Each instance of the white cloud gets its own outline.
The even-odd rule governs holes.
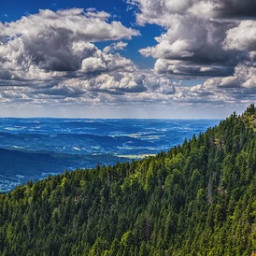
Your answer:
[[[240,63],[235,69],[234,75],[220,78],[212,78],[207,80],[204,84],[205,87],[209,88],[209,89],[214,87],[227,88],[255,88],[256,90],[256,65],[249,61],[245,61],[247,62]]]
[[[215,1],[209,0],[157,0],[159,1],[151,0],[131,0],[127,2],[132,5],[136,5],[139,9],[137,16],[137,20],[140,25],[148,23],[152,23],[157,24],[168,27],[171,25],[170,14],[181,15],[191,15],[207,19],[216,18],[243,18],[244,16],[249,17],[255,17],[256,13],[256,2],[253,0],[213,0]]]
[[[114,43],[109,46],[107,46],[102,50],[106,53],[112,52],[125,49],[126,48],[128,44],[125,42],[119,41],[121,42]]]
[[[93,72],[108,72],[118,70],[123,70],[123,71],[127,70],[131,70],[135,67],[131,60],[125,58],[120,56],[119,54],[114,54],[108,53],[105,48],[102,52],[99,48],[92,57],[86,58],[82,61],[81,70],[79,70],[86,73]]]
[[[235,56],[233,51],[223,49],[223,42],[226,36],[226,30],[232,25],[229,23],[219,23],[215,21],[206,20],[193,16],[183,15],[170,15],[169,20],[171,24],[167,31],[160,36],[156,38],[157,44],[158,45],[139,50],[141,54],[147,57],[152,56],[157,60],[155,66],[156,71],[163,73],[197,76],[214,75],[224,75],[231,72],[231,68],[235,66],[237,63],[239,55]]]
[[[236,13],[221,15],[220,7],[212,6],[212,1],[193,1],[141,0],[132,3],[139,4],[141,11],[138,15],[139,24],[155,23],[164,27],[165,32],[157,37],[155,46],[150,46],[139,51],[145,56],[153,56],[156,60],[154,70],[141,70],[129,59],[121,56],[121,51],[127,47],[127,40],[140,34],[137,30],[123,26],[120,22],[111,21],[108,13],[89,10],[76,9],[57,11],[42,10],[37,14],[27,16],[15,22],[0,24],[0,102],[5,103],[19,102],[37,104],[117,104],[122,105],[126,102],[131,103],[167,104],[171,102],[189,104],[212,102],[219,103],[249,100],[255,93],[255,82],[254,26],[253,21],[220,20],[215,17],[233,17]],[[172,77],[191,78],[205,77],[206,82],[192,87],[184,86]],[[108,44],[103,50],[99,49],[95,43],[104,41]],[[250,33],[246,34],[242,31],[250,29]],[[212,19],[205,18],[207,13]]]
[[[8,98],[8,102],[30,102],[38,104],[63,102],[69,102],[94,104],[103,102],[132,101],[139,101],[145,99],[159,100],[174,93],[174,85],[169,79],[155,73],[151,70],[141,70],[130,60],[121,56],[118,52],[126,47],[127,43],[119,39],[129,39],[133,36],[139,35],[139,32],[133,29],[124,27],[120,22],[108,22],[109,14],[92,10],[85,12],[79,8],[54,12],[47,10],[42,10],[37,14],[27,16],[15,22],[2,24],[0,34],[0,76],[1,96],[0,101],[5,102]],[[117,41],[107,46],[102,50],[96,47],[95,42],[108,40]]]
[[[241,21],[239,25],[238,26],[228,30],[226,38],[224,42],[224,47],[228,49],[233,49],[243,51],[256,51],[256,21],[254,20],[244,20],[246,21]]]
[[[242,1],[236,0],[161,0],[157,1],[151,0],[135,0],[129,1],[131,5],[136,6],[137,22],[139,25],[156,24],[166,29],[159,37],[156,37],[156,45],[150,46],[140,50],[141,54],[146,57],[151,56],[156,59],[154,68],[157,73],[171,77],[173,76],[181,78],[201,78],[205,77],[206,81],[204,83],[190,87],[179,86],[175,91],[173,98],[174,101],[195,103],[210,102],[221,103],[246,102],[253,99],[256,92],[255,85],[255,78],[256,24],[254,19],[256,15],[256,1],[252,0],[246,0]]]
[[[45,31],[50,31],[55,28],[54,32],[58,33],[58,29],[63,29],[66,36],[75,41],[81,40],[93,42],[107,40],[117,40],[123,38],[131,39],[131,37],[139,34],[139,32],[130,28],[124,27],[120,22],[116,21],[108,22],[109,14],[105,12],[86,12],[82,9],[70,9],[66,10],[62,10],[55,12],[48,10],[42,10],[37,14],[27,16],[15,22],[5,23],[1,32],[2,35],[11,36],[32,37],[36,35],[42,35],[43,37]]]
[[[35,66],[44,71],[76,71],[80,69],[83,60],[89,57],[92,57],[96,50],[95,46],[90,43],[94,42],[108,40],[118,40],[124,38],[129,39],[133,36],[139,35],[138,31],[123,26],[120,22],[115,21],[108,23],[109,14],[104,12],[86,13],[81,9],[72,9],[54,12],[49,10],[42,10],[37,14],[31,15],[23,18],[15,22],[1,24],[0,39],[1,40],[0,51],[1,69],[10,70],[17,70],[24,69],[29,70],[30,66]]]

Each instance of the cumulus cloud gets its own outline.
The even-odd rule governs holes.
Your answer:
[[[169,19],[173,25],[167,30],[167,32],[156,38],[157,46],[140,49],[140,53],[145,56],[152,56],[157,59],[155,67],[156,71],[173,74],[203,76],[208,75],[208,76],[216,74],[216,76],[230,74],[232,66],[234,67],[242,56],[237,53],[235,55],[233,50],[224,50],[222,43],[226,36],[226,30],[232,26],[230,23],[219,23],[215,21],[206,20],[202,22],[201,18],[193,16],[170,16]]]
[[[149,23],[159,24],[165,26],[169,26],[171,22],[170,18],[170,14],[187,15],[192,15],[208,19],[213,18],[233,18],[256,17],[256,2],[253,0],[242,0],[244,1],[236,0],[171,0],[160,0],[156,1],[152,0],[130,0],[127,2],[131,5],[134,5],[138,7],[139,11],[137,16],[137,20],[140,25],[144,24]]]
[[[131,39],[131,37],[139,35],[138,31],[133,29],[124,27],[120,22],[115,21],[109,22],[110,14],[103,12],[98,12],[91,10],[85,12],[81,9],[70,9],[55,12],[48,10],[42,10],[37,14],[26,16],[17,21],[9,23],[0,23],[0,86],[10,88],[5,88],[6,96],[11,96],[9,92],[14,89],[33,95],[33,90],[49,95],[59,95],[77,97],[82,95],[84,92],[80,82],[80,87],[76,84],[71,83],[72,79],[89,81],[105,72],[106,73],[113,72],[120,69],[122,72],[129,71],[134,68],[134,64],[129,60],[113,52],[122,49],[128,44],[125,42],[119,42],[109,45],[102,51],[95,46],[93,42],[108,41],[115,41],[121,39]],[[26,89],[19,89],[22,87],[30,87]]]
[[[92,57],[86,58],[82,61],[81,70],[84,73],[92,73],[107,72],[114,71],[120,69],[124,71],[131,71],[134,67],[134,65],[131,60],[125,58],[120,56],[119,54],[112,54],[108,52],[110,51],[106,51],[106,48],[102,51],[98,49]]]
[[[138,103],[146,101],[151,102],[162,102],[173,97],[175,93],[176,87],[180,87],[178,83],[172,81],[168,78],[155,74],[150,71],[133,70],[133,72],[126,72],[122,71],[118,72],[102,73],[96,76],[95,75],[88,79],[88,77],[84,77],[65,79],[61,80],[50,85],[46,85],[31,87],[26,86],[22,87],[16,86],[1,87],[1,93],[0,102],[28,102],[40,104],[45,103],[49,104],[63,102],[61,103],[67,102],[93,104],[105,104],[103,103],[113,104],[129,102],[138,102]]]
[[[152,99],[161,101],[164,95],[174,95],[176,84],[169,79],[150,70],[141,70],[129,59],[122,57],[119,52],[127,47],[127,42],[123,41],[140,34],[137,30],[125,27],[119,22],[115,21],[109,22],[110,14],[103,12],[97,12],[93,10],[72,9],[54,12],[49,10],[42,10],[37,14],[26,16],[17,21],[9,23],[0,23],[0,83],[1,89],[0,102],[30,102],[38,104],[64,102],[88,103],[93,104],[102,102],[135,101],[148,100]],[[101,50],[94,43],[103,41],[114,41]]]
[[[128,43],[120,41],[121,42],[114,43],[109,46],[105,47],[103,51],[106,53],[112,52],[125,49],[127,47]]]
[[[250,18],[253,14],[254,1],[219,0],[211,1],[182,0],[176,1],[161,0],[157,1],[149,0],[129,0],[130,4],[137,6],[137,21],[141,25],[148,23],[155,24],[164,27],[164,32],[156,38],[156,45],[149,46],[139,51],[146,57],[152,56],[156,61],[153,69],[139,69],[133,61],[120,55],[127,46],[127,40],[140,35],[139,31],[132,28],[127,28],[118,21],[112,21],[110,14],[92,9],[85,11],[81,9],[73,9],[56,11],[42,10],[38,13],[24,17],[14,22],[0,23],[0,102],[5,103],[17,102],[42,104],[59,103],[96,104],[105,103],[121,105],[125,102],[133,103],[164,103],[177,102],[181,103],[230,102],[251,99],[256,91],[255,81],[256,77],[255,66],[256,53],[255,44],[255,21]],[[177,80],[184,78],[191,79],[200,77],[204,79],[204,83],[193,86],[185,86]],[[97,42],[105,41],[105,48],[99,49]]]
[[[95,42],[109,40],[118,40],[124,38],[129,39],[133,36],[139,35],[138,31],[123,26],[120,22],[115,21],[108,23],[109,14],[102,12],[89,12],[85,13],[82,9],[72,9],[54,12],[49,10],[42,10],[37,14],[31,15],[23,18],[15,22],[1,24],[0,39],[1,43],[0,56],[2,69],[28,69],[33,65],[44,71],[76,71],[80,69],[83,60],[94,55],[96,48],[91,42]]]
[[[164,28],[165,32],[155,38],[157,44],[140,50],[141,54],[146,57],[151,56],[156,59],[154,68],[156,72],[170,77],[175,76],[183,79],[186,77],[191,79],[201,77],[207,79],[204,83],[191,87],[177,87],[174,99],[179,99],[180,101],[199,102],[233,102],[251,98],[255,95],[255,73],[256,29],[255,17],[256,15],[256,1],[252,0],[241,1],[237,0],[161,0],[157,1],[151,0],[129,0],[130,5],[134,6],[136,11],[137,25],[155,24]]]
[[[205,87],[210,88],[216,87],[225,88],[255,88],[256,90],[256,65],[251,61],[245,61],[247,62],[240,63],[235,69],[235,71],[233,75],[220,78],[212,78],[207,80],[204,84]]]
[[[192,76],[222,76],[231,75],[235,67],[246,58],[246,51],[254,50],[255,42],[255,34],[256,30],[255,21],[251,20],[240,20],[228,19],[233,15],[241,16],[244,11],[248,9],[249,5],[252,9],[255,4],[250,1],[241,2],[228,0],[222,1],[197,1],[193,0],[171,1],[168,0],[154,1],[139,0],[132,3],[137,3],[139,10],[137,14],[137,22],[142,25],[149,23],[156,24],[165,27],[166,31],[160,36],[155,38],[157,44],[140,50],[140,53],[146,57],[152,56],[156,59],[155,70],[161,73]],[[226,17],[222,20],[218,17]],[[242,13],[237,13],[239,9]]]
[[[226,38],[224,42],[224,47],[227,49],[233,49],[243,51],[256,51],[256,21],[254,20],[246,20],[240,22],[239,25],[233,28],[228,30],[226,33],[227,33]]]
[[[15,22],[6,23],[2,26],[3,30],[1,32],[2,35],[18,37],[18,35],[31,37],[52,29],[64,29],[68,31],[64,35],[69,35],[71,39],[77,41],[81,40],[93,42],[107,40],[117,40],[123,38],[131,39],[131,37],[139,34],[139,32],[130,28],[124,27],[120,22],[116,21],[108,22],[110,15],[105,12],[86,12],[82,9],[70,9],[66,10],[60,10],[55,12],[50,10],[42,10],[37,14],[26,16]]]

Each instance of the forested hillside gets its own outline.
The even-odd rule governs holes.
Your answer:
[[[124,256],[137,255],[141,256],[198,255],[227,255],[231,256],[256,255],[256,138],[254,130],[256,126],[256,109],[252,104],[242,116],[233,115],[221,122],[219,126],[208,129],[206,133],[187,141],[165,153],[160,153],[155,157],[150,157],[145,160],[100,167],[90,170],[79,170],[48,178],[42,181],[21,186],[8,194],[0,194],[0,255],[20,256],[25,255],[55,255]]]

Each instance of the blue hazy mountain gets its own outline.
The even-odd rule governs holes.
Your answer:
[[[172,146],[182,143],[185,138],[191,138],[193,134],[197,135],[208,128],[217,124],[219,120],[152,120],[130,119],[113,119],[109,120],[97,119],[29,119],[1,118],[0,123],[0,191],[8,191],[18,184],[23,183],[30,179],[41,179],[47,175],[62,172],[66,169],[71,170],[85,167],[89,168],[93,167],[98,163],[107,165],[132,159],[136,159],[163,151],[169,150]]]

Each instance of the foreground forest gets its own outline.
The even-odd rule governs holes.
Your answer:
[[[191,139],[165,153],[160,153],[155,157],[150,157],[143,160],[106,167],[99,166],[91,170],[80,170],[51,177],[41,181],[21,186],[9,193],[0,195],[0,255],[8,256],[51,255],[127,256],[134,255],[144,256],[195,255],[238,255],[256,255],[256,109],[252,104],[241,117],[234,114],[214,128],[208,129],[205,133]]]

